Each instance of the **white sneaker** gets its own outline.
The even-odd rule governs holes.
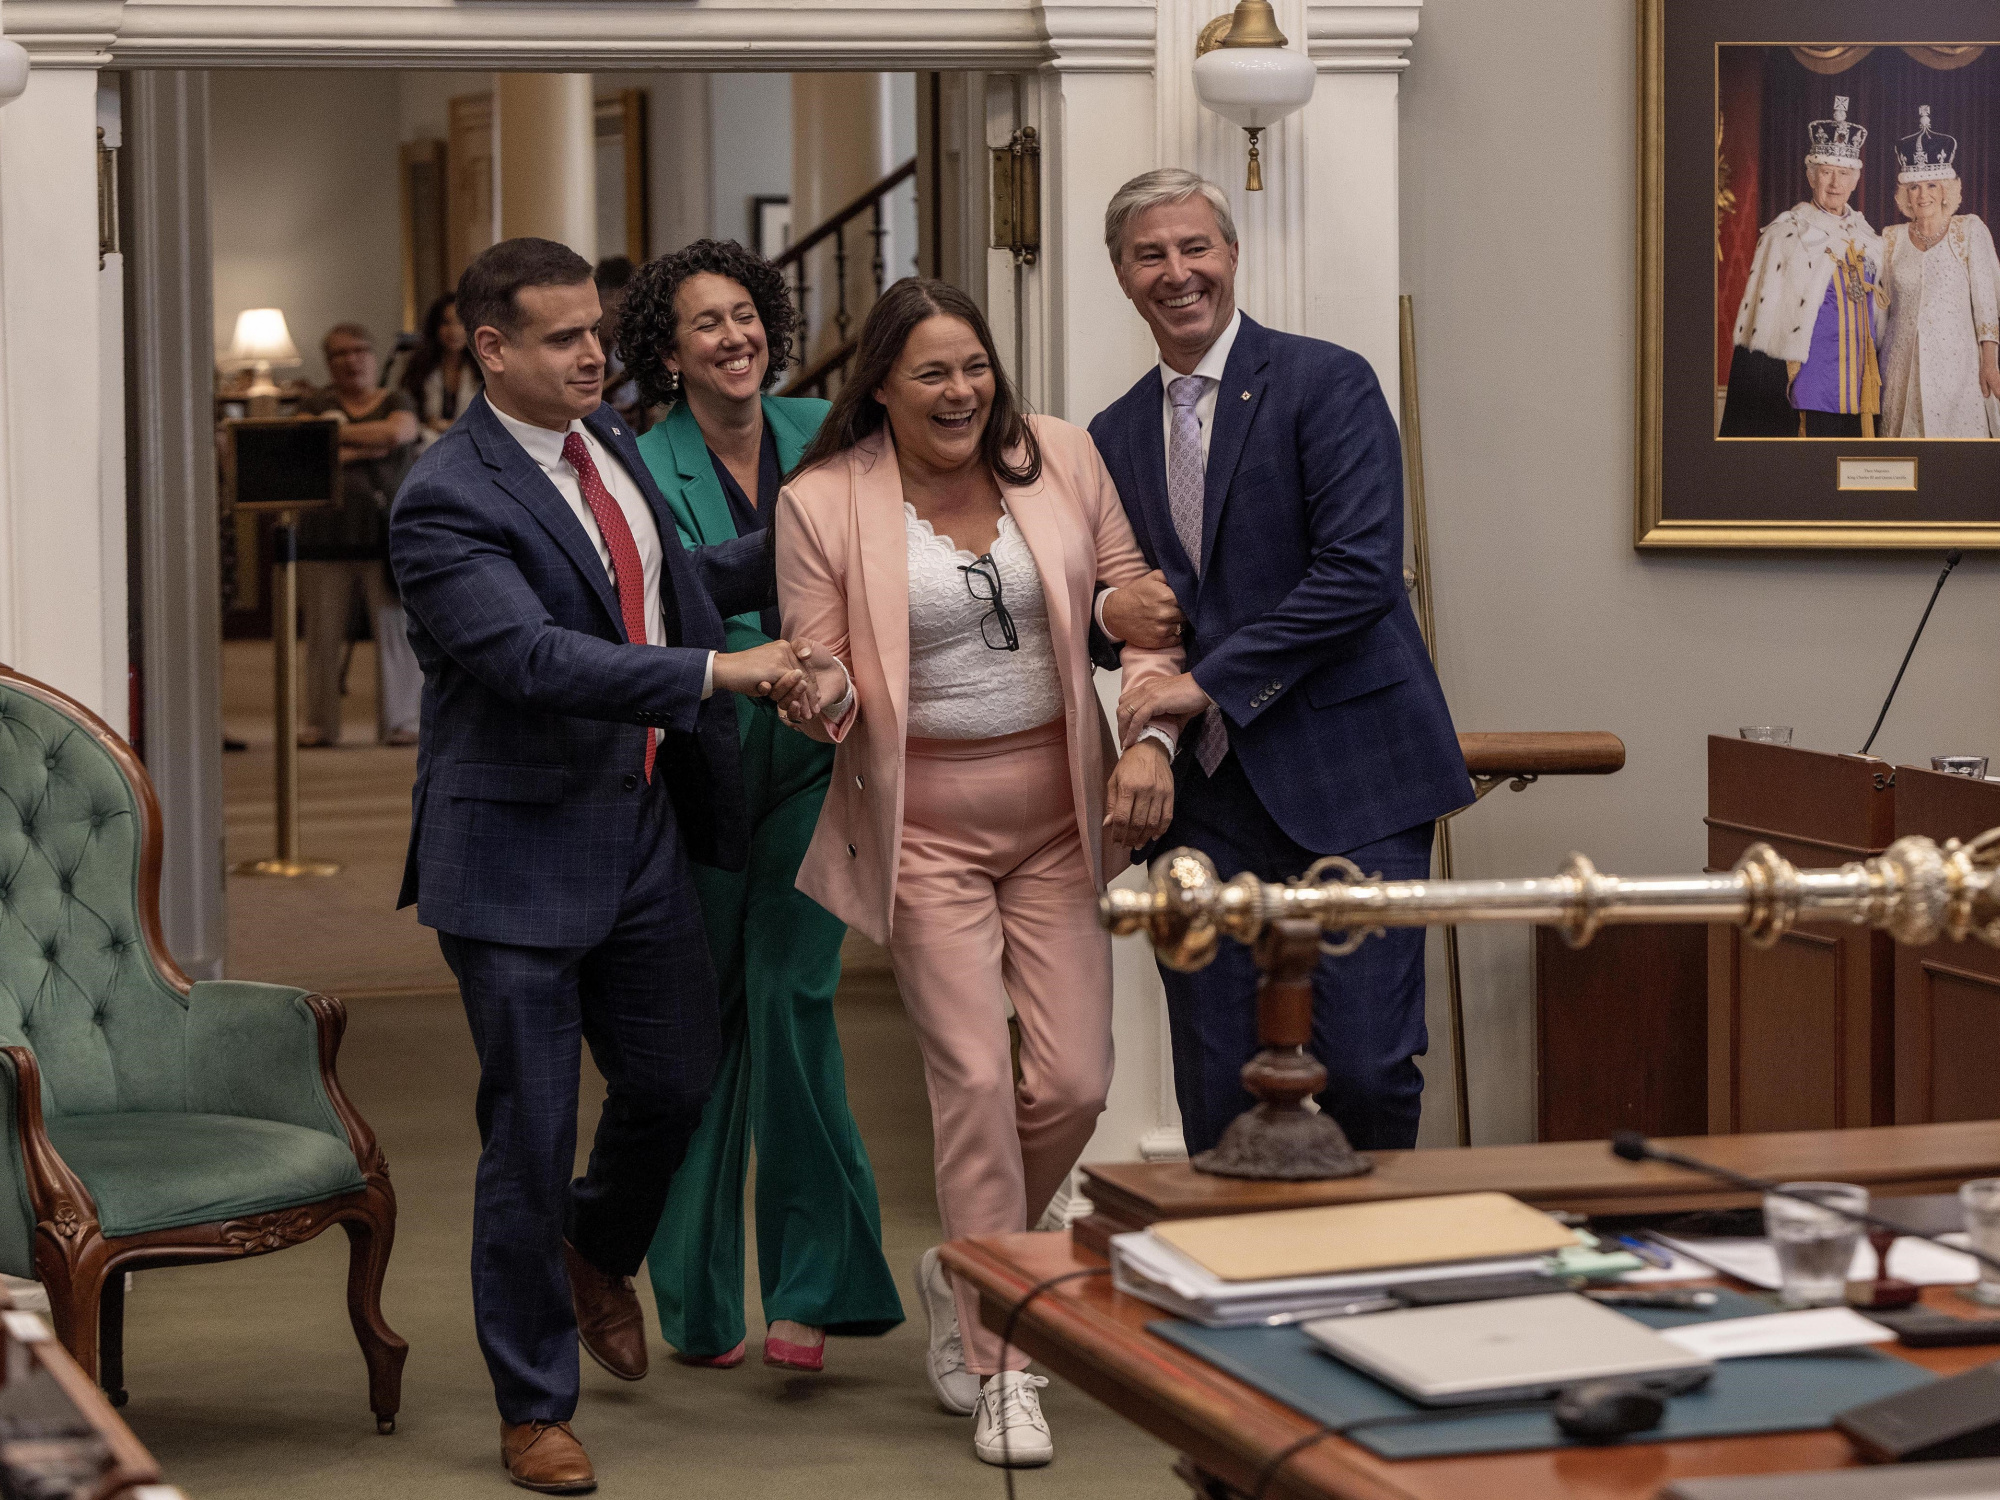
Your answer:
[[[1040,1405],[1038,1391],[1049,1383],[1046,1378],[1015,1370],[988,1377],[982,1385],[975,1420],[974,1443],[976,1455],[987,1464],[1006,1467],[1030,1467],[1048,1464],[1053,1458],[1052,1438]]]
[[[917,1298],[925,1316],[928,1334],[927,1378],[940,1406],[952,1415],[973,1415],[980,1396],[980,1378],[968,1370],[953,1291],[935,1247],[921,1255],[914,1270]]]

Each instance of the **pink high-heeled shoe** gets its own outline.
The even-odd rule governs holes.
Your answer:
[[[764,1346],[764,1363],[768,1366],[810,1373],[820,1373],[823,1369],[824,1345],[804,1346],[767,1335]]]
[[[740,1342],[726,1353],[714,1356],[699,1356],[677,1351],[671,1356],[677,1363],[696,1368],[731,1369],[741,1365],[746,1357],[746,1342]]]

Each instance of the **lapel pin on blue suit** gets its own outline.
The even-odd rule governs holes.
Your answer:
[[[1251,392],[1248,390],[1244,390],[1241,394],[1241,399],[1246,401],[1251,399]]]

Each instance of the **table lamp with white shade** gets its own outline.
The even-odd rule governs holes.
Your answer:
[[[1258,138],[1262,130],[1284,119],[1310,101],[1316,81],[1316,70],[1304,52],[1290,50],[1268,0],[1239,0],[1232,13],[1209,22],[1200,35],[1194,76],[1197,95],[1203,105],[1244,128],[1249,136],[1247,191],[1263,190]]]
[[[275,367],[297,367],[303,362],[289,332],[283,312],[276,308],[258,308],[241,311],[237,317],[232,343],[224,359],[234,368],[249,368],[252,372],[252,383],[247,392],[253,416],[274,415],[279,391],[270,374]]]

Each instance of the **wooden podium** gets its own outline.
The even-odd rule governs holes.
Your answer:
[[[1895,947],[1888,935],[1842,926],[1801,926],[1767,950],[1750,944],[1733,927],[1708,929],[1708,1128],[1713,1135],[1882,1126],[1894,1122]],[[1708,742],[1708,863],[1711,870],[1728,870],[1752,843],[1766,842],[1801,867],[1837,865],[1879,853],[1896,837],[1896,771],[1880,760],[1711,736]],[[1950,962],[1964,958],[1951,944]]]
[[[2000,1073],[1993,1061],[2000,1053],[2000,953],[1977,940],[1900,948],[1894,958],[1895,1120],[1901,1123],[2000,1119]],[[2000,823],[2000,784],[1900,765],[1894,772],[1894,835],[1923,835],[1941,842],[1948,838],[1967,840]]]

